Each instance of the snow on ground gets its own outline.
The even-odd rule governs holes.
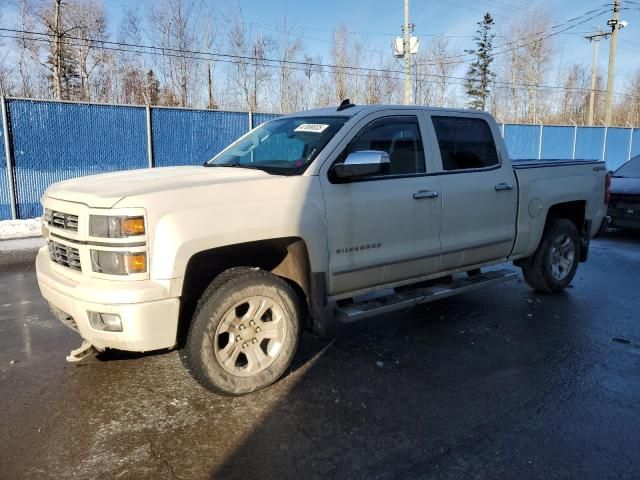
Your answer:
[[[0,221],[0,240],[19,239],[33,237],[37,237],[41,235],[41,218],[33,218],[35,219],[21,220],[10,220]]]
[[[22,250],[29,250],[36,249],[44,245],[45,241],[43,237],[28,237],[30,238],[14,239],[4,240],[0,240],[0,254],[4,253],[17,251]]]

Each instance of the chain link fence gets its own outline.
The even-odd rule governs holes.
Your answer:
[[[186,109],[182,108],[130,106],[14,99],[2,99],[3,111],[0,137],[0,220],[15,218],[26,219],[41,215],[40,197],[50,184],[75,177],[128,169],[185,165],[201,165],[251,128],[277,117],[277,114]],[[640,129],[543,125],[501,124],[501,130],[512,159],[594,159],[605,160],[609,169],[616,168],[630,158],[640,153]]]

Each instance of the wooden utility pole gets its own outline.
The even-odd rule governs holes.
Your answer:
[[[594,125],[595,94],[598,65],[598,57],[599,43],[602,38],[607,38],[610,33],[598,31],[584,37],[595,44],[594,45],[591,78],[591,87],[589,101],[588,121],[588,125]]]
[[[588,125],[593,125],[594,121],[594,110],[595,92],[597,75],[598,63],[598,53],[600,38],[596,38],[598,39],[594,39],[594,45],[592,66],[591,79],[591,86],[589,102]]]
[[[53,75],[53,83],[55,99],[60,100],[62,99],[62,89],[61,85],[62,69],[62,41],[61,8],[61,0],[55,0],[54,35]]]
[[[209,60],[207,69],[208,77],[207,81],[208,85],[208,108],[212,110],[215,106],[215,104],[213,94],[213,87],[212,74],[211,70],[212,68],[211,64],[211,60]]]
[[[410,39],[411,33],[409,19],[409,0],[404,0],[404,14],[403,37],[403,52],[405,64],[404,91],[404,104],[411,104],[411,82],[410,77],[411,73],[410,52]]]
[[[617,33],[620,28],[619,18],[620,6],[620,0],[614,0],[614,5],[613,18],[606,23],[612,28],[611,35],[609,56],[608,71],[607,92],[606,96],[605,119],[604,121],[606,125],[610,125],[612,121],[612,109],[614,88],[615,76],[615,59],[617,44]]]

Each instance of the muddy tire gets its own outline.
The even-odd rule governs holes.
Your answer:
[[[526,282],[537,291],[544,292],[554,292],[561,291],[569,286],[576,272],[580,256],[580,239],[578,231],[574,223],[566,219],[556,219],[546,228],[539,246],[534,255],[522,263],[523,276]]]
[[[285,373],[297,349],[300,335],[300,309],[298,297],[289,284],[281,278],[262,270],[241,267],[227,270],[217,277],[202,294],[188,332],[185,346],[181,351],[181,358],[193,377],[208,390],[225,395],[236,396],[245,394],[264,388],[277,380]]]

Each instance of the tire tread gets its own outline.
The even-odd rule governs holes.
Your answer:
[[[241,388],[237,386],[233,391],[223,388],[212,380],[208,374],[202,354],[202,337],[207,334],[211,315],[219,303],[224,301],[224,296],[228,294],[231,282],[239,287],[248,284],[261,285],[270,284],[276,287],[293,305],[293,311],[289,313],[299,325],[300,309],[297,295],[290,285],[283,279],[266,271],[250,267],[234,267],[226,270],[216,277],[205,290],[198,301],[188,333],[184,348],[180,351],[180,357],[183,363],[195,380],[207,389],[216,393],[227,396],[239,396],[263,388],[276,381],[281,375],[277,376],[265,384],[257,383],[250,387]],[[300,331],[298,326],[293,344],[293,350],[297,349]]]
[[[523,276],[526,282],[536,291],[547,293],[562,291],[570,284],[576,272],[579,255],[580,244],[578,230],[573,222],[564,218],[559,218],[552,221],[545,229],[540,244],[533,256],[528,259],[522,265]],[[551,277],[550,271],[546,268],[546,264],[552,242],[561,231],[565,231],[575,239],[576,251],[576,259],[572,271],[566,278],[559,282]]]

